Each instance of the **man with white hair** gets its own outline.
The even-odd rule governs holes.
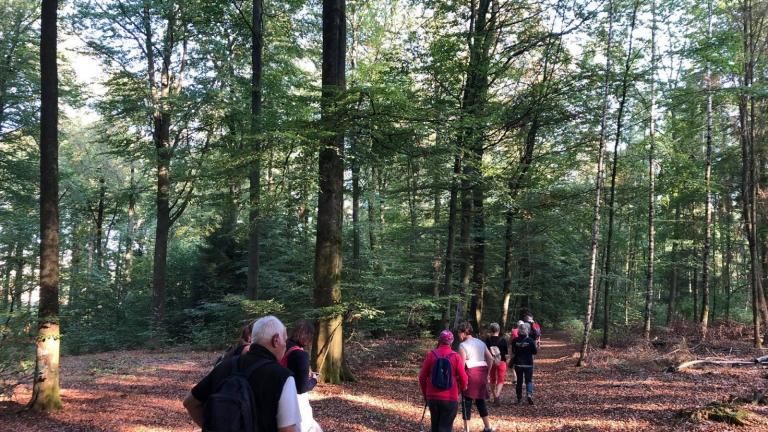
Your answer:
[[[298,403],[295,381],[290,372],[278,363],[285,353],[287,337],[286,328],[280,320],[273,316],[266,316],[253,323],[251,348],[247,353],[223,362],[218,365],[192,389],[183,402],[194,422],[205,430],[216,430],[222,422],[236,422],[240,419],[227,418],[224,412],[226,408],[220,408],[220,402],[231,398],[223,393],[236,382],[237,374],[246,377],[253,397],[246,405],[252,404],[251,419],[255,419],[255,430],[270,432],[298,432],[301,419]]]

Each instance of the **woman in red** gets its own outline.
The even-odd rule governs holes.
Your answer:
[[[429,407],[431,416],[431,432],[451,432],[454,420],[458,411],[459,391],[466,391],[468,380],[465,370],[463,358],[450,348],[454,338],[452,332],[444,329],[440,334],[438,342],[438,347],[427,354],[419,375],[420,387]],[[450,372],[450,377],[441,376],[440,372]],[[439,387],[448,387],[444,389]]]

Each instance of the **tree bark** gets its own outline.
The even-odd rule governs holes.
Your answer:
[[[260,225],[260,196],[261,158],[262,148],[258,135],[261,131],[262,91],[263,51],[263,0],[253,0],[252,9],[251,86],[251,119],[250,128],[252,144],[252,148],[255,158],[249,173],[249,197],[250,202],[249,215],[248,256],[247,291],[245,296],[249,299],[254,300],[258,298],[259,285]]]
[[[455,229],[456,225],[459,178],[462,168],[462,157],[459,151],[454,158],[453,174],[451,178],[450,194],[449,199],[449,208],[447,229],[444,278],[442,288],[441,297],[450,296],[453,292],[454,249],[455,245]],[[446,303],[444,311],[442,327],[444,328],[448,327],[450,316],[450,303]]]
[[[581,367],[585,365],[593,316],[592,312],[595,293],[595,278],[600,232],[600,218],[601,196],[603,185],[603,169],[605,145],[607,130],[606,125],[609,103],[609,88],[611,80],[611,53],[613,33],[613,0],[608,0],[608,29],[606,51],[606,58],[605,77],[603,87],[603,104],[601,110],[601,119],[599,143],[597,151],[597,160],[595,186],[595,200],[593,210],[593,215],[590,252],[590,260],[587,291],[587,301],[583,335],[577,367]]]
[[[9,243],[4,262],[2,273],[2,286],[0,286],[0,311],[6,311],[8,308],[12,299],[12,291],[10,275],[11,275],[11,264],[13,259],[13,255],[16,247],[16,243]]]
[[[24,247],[20,241],[17,245],[14,258],[14,262],[15,266],[14,273],[13,288],[11,300],[11,311],[16,310],[20,310],[22,306],[22,296],[24,289],[24,281],[23,276],[25,264],[24,257]]]
[[[416,177],[417,173],[412,156],[408,156],[408,202],[410,226],[409,257],[409,259],[415,259],[416,251],[416,246],[418,238],[417,227],[417,216],[416,211],[417,190],[418,186]]]
[[[96,266],[99,271],[103,268],[103,231],[105,207],[106,184],[103,176],[99,178],[99,198],[95,218],[95,237],[94,239]]]
[[[465,320],[466,309],[467,305],[466,301],[470,283],[472,251],[471,246],[471,229],[473,212],[472,205],[471,193],[466,165],[463,166],[463,175],[460,188],[461,212],[460,234],[461,258],[459,267],[460,291],[455,311],[453,327],[457,327],[459,323]]]
[[[753,329],[754,346],[758,349],[762,347],[759,292],[762,290],[757,246],[756,209],[756,166],[754,146],[754,101],[751,94],[755,62],[755,45],[752,24],[752,0],[744,0],[742,4],[742,38],[744,54],[742,86],[745,90],[741,93],[739,106],[742,155],[742,199],[744,226],[748,242],[750,259],[750,282],[752,294]]]
[[[720,217],[724,222],[724,234],[725,238],[724,242],[725,254],[723,268],[723,288],[726,297],[725,312],[724,316],[726,321],[730,321],[731,317],[731,308],[732,282],[731,267],[733,260],[733,248],[731,236],[732,210],[732,204],[729,194],[724,194],[722,200],[723,204],[722,207],[724,214]]]
[[[58,201],[59,197],[58,174],[58,86],[57,57],[57,0],[43,0],[41,14],[40,65],[41,69],[40,144],[40,293],[38,313],[38,333],[36,341],[36,356],[33,392],[30,407],[36,411],[53,411],[61,409],[62,405],[59,392],[59,350],[60,344],[59,321],[59,220]]]
[[[342,160],[344,131],[340,129],[340,105],[345,86],[345,67],[346,35],[345,0],[323,0],[322,20],[323,24],[322,61],[322,74],[321,121],[328,136],[322,139],[319,160],[319,188],[314,278],[315,282],[314,293],[315,306],[326,313],[319,321],[315,342],[315,368],[324,382],[339,383],[346,378],[343,363],[343,315],[338,311],[341,301],[343,195],[343,183],[344,165]]]
[[[432,261],[433,279],[433,297],[437,299],[440,297],[440,279],[442,268],[440,238],[438,228],[440,224],[441,214],[441,190],[436,186],[433,191],[433,257]]]
[[[484,152],[484,141],[480,124],[484,115],[489,84],[490,49],[495,39],[495,26],[498,4],[492,0],[478,0],[477,10],[472,10],[473,21],[469,49],[470,57],[462,101],[462,115],[471,123],[461,131],[461,144],[469,157],[464,166],[468,189],[467,202],[462,201],[462,211],[471,211],[470,218],[462,218],[462,223],[467,222],[467,226],[462,226],[462,232],[467,231],[465,255],[466,267],[462,267],[462,283],[465,294],[469,288],[469,260],[472,260],[471,291],[469,313],[471,322],[477,330],[482,317],[484,292],[486,283],[485,264],[485,239],[484,186],[482,170],[482,163]]]
[[[673,241],[671,255],[672,279],[670,285],[670,292],[669,296],[666,321],[666,325],[669,326],[674,322],[677,312],[677,301],[679,294],[679,265],[678,261],[679,257],[679,247],[677,239],[679,229],[678,228],[680,221],[680,207],[678,203],[675,208],[675,212],[674,227],[673,231],[675,239]]]
[[[655,247],[655,141],[655,105],[656,101],[655,88],[656,56],[656,1],[652,0],[652,21],[651,44],[651,83],[650,87],[651,97],[651,105],[649,123],[649,189],[648,212],[648,243],[646,273],[646,294],[644,316],[644,330],[643,334],[646,341],[650,341],[651,326],[653,307],[653,294]]]
[[[705,186],[706,190],[705,205],[705,235],[702,254],[702,303],[701,314],[699,320],[699,332],[704,339],[707,335],[709,316],[710,290],[709,270],[710,272],[710,254],[712,231],[712,206],[711,187],[712,143],[712,79],[709,60],[707,62],[705,76],[705,88],[707,93],[706,112],[706,146],[705,169]],[[712,7],[711,0],[707,4],[707,35],[708,43],[711,43],[712,25]]]
[[[152,117],[153,129],[153,143],[155,147],[156,165],[156,215],[155,246],[153,254],[152,299],[152,342],[157,343],[162,332],[165,308],[168,240],[171,226],[170,192],[171,188],[170,168],[172,155],[170,139],[171,114],[169,97],[171,90],[170,72],[176,17],[173,8],[167,11],[166,30],[162,50],[162,62],[159,87],[155,84],[154,45],[152,38],[151,20],[149,6],[145,5],[143,12],[143,24],[145,28],[148,78],[152,93],[153,113]]]
[[[639,1],[635,1],[631,18],[628,36],[628,44],[622,79],[621,94],[619,100],[616,128],[616,134],[614,143],[608,208],[608,229],[606,238],[603,276],[602,280],[603,286],[603,337],[602,344],[603,348],[607,347],[610,325],[609,313],[610,309],[610,286],[613,280],[612,274],[612,248],[615,212],[615,199],[616,179],[618,171],[619,147],[623,133],[623,122],[629,84],[629,76],[634,57],[633,52],[633,38]]]

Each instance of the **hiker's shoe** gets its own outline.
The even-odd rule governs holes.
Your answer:
[[[492,406],[496,407],[500,407],[501,406],[501,402],[500,398],[496,398],[492,403]]]
[[[516,403],[518,405],[520,405],[522,403],[522,399],[521,398],[517,398]]]
[[[529,404],[530,405],[534,405],[534,401],[532,397],[533,396],[529,396],[528,395],[527,400]]]
[[[484,427],[483,432],[493,432],[493,429],[491,428],[485,428]]]

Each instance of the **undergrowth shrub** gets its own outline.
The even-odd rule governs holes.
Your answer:
[[[273,300],[249,300],[239,295],[227,295],[217,302],[202,302],[194,308],[185,309],[168,319],[173,324],[168,327],[177,330],[169,335],[175,342],[185,343],[196,349],[220,349],[234,342],[237,338],[242,327],[260,317],[278,313],[284,310],[283,305]]]
[[[12,395],[15,387],[20,384],[31,381],[34,367],[35,349],[34,343],[36,331],[33,317],[29,311],[23,310],[10,313],[0,311],[0,399],[8,398]]]

